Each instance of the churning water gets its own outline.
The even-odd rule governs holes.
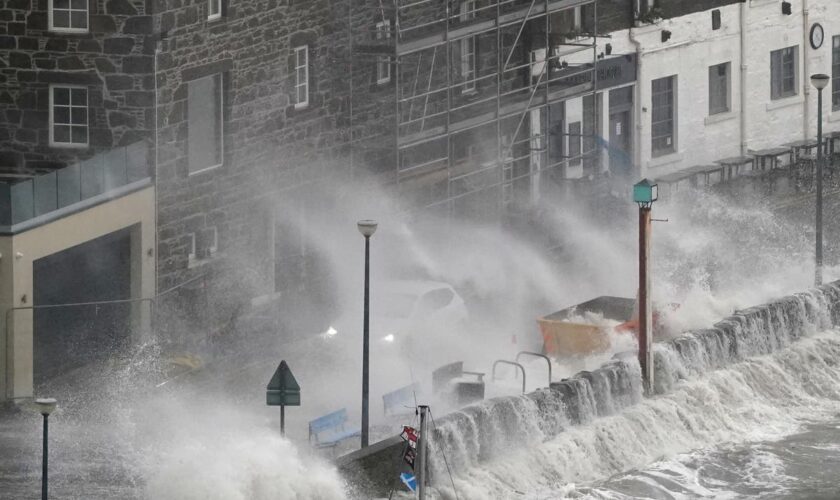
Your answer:
[[[446,455],[453,472],[453,483],[439,460],[436,472],[439,494],[445,498],[494,498],[625,498],[637,496],[652,498],[738,498],[758,496],[777,498],[837,498],[840,494],[840,432],[840,331],[833,328],[838,319],[840,284],[831,285],[741,312],[708,330],[694,331],[656,347],[657,396],[643,399],[640,391],[638,366],[632,358],[619,359],[599,370],[587,372],[530,396],[497,399],[446,417],[436,424],[436,451]]]

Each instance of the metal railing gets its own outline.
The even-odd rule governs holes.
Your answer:
[[[496,382],[496,369],[499,364],[505,364],[514,366],[518,367],[521,371],[523,376],[522,383],[522,393],[525,394],[526,390],[526,373],[524,368],[520,363],[504,360],[498,360],[494,362],[492,370],[492,380]]]
[[[550,386],[552,379],[552,367],[550,359],[546,355],[534,352],[526,351],[520,351],[516,356],[515,360],[519,364],[520,357],[524,355],[532,356],[541,358],[545,360],[547,364],[548,368],[548,385]]]

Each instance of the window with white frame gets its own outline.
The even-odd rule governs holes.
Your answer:
[[[793,96],[798,94],[797,82],[798,78],[797,72],[798,60],[798,46],[793,46],[771,52],[771,99],[775,100]]]
[[[835,111],[840,110],[840,35],[832,37],[832,45],[833,49],[832,54],[832,110]]]
[[[582,125],[580,121],[569,123],[568,142],[568,148],[567,148],[569,160],[569,166],[580,166],[582,163],[581,159],[582,153]]]
[[[49,26],[49,30],[53,31],[68,32],[88,32],[88,0],[49,0],[48,10]]]
[[[476,86],[476,39],[474,35],[460,40],[461,77],[463,82],[462,88],[462,92],[471,92],[475,90]],[[462,23],[476,18],[476,4],[475,0],[464,0],[460,2],[459,13],[459,19]]]
[[[546,49],[543,48],[537,49],[530,52],[530,74],[532,87],[537,85],[540,82],[545,82],[549,76],[543,73],[546,71]]]
[[[387,56],[379,56],[377,60],[377,84],[384,84],[389,82],[391,78],[391,71],[390,58]],[[376,24],[376,40],[386,40],[390,39],[390,19],[386,19]]]
[[[652,157],[661,156],[675,151],[676,98],[676,76],[670,76],[652,81],[652,112],[651,119]]]
[[[582,30],[582,17],[581,6],[565,9],[556,14],[556,17],[552,17],[553,30],[558,32],[564,34],[566,39],[575,39]]]
[[[294,101],[296,109],[305,108],[309,103],[309,80],[308,47],[307,45],[295,47],[294,51],[295,55],[295,88]]]
[[[476,0],[462,0],[460,4],[459,17],[460,21],[466,21],[470,20],[475,19],[476,15]]]
[[[88,91],[86,87],[68,86],[50,86],[50,142],[51,146],[68,147],[84,147],[88,145],[89,128],[88,115]]]
[[[462,92],[473,92],[476,88],[476,39],[473,35],[461,40],[460,44],[461,48],[461,76],[463,81]]]
[[[212,20],[221,18],[222,12],[222,0],[208,0],[208,11],[207,19]]]
[[[188,82],[188,170],[190,174],[222,165],[223,160],[223,74],[214,74]]]
[[[713,115],[730,111],[730,62],[709,66],[709,115]]]
[[[197,261],[208,259],[217,252],[218,244],[218,235],[216,227],[209,227],[196,232],[191,235],[190,251],[188,255],[188,259],[189,263],[193,263]]]

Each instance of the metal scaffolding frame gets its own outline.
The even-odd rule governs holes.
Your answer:
[[[548,148],[551,105],[589,94],[593,95],[596,125],[600,122],[597,101],[597,50],[598,28],[597,0],[376,0],[375,21],[353,33],[353,14],[357,15],[351,1],[351,40],[361,35],[363,40],[374,38],[377,43],[351,43],[351,59],[386,58],[393,69],[389,74],[393,80],[395,179],[397,185],[422,173],[445,170],[446,196],[431,203],[429,207],[446,204],[450,210],[454,201],[487,189],[500,189],[502,205],[510,201],[514,183],[565,165],[570,158],[564,146],[558,161],[550,162]],[[456,169],[453,153],[453,135],[482,128],[494,128],[495,158],[486,162]],[[483,68],[479,65],[477,51],[479,36],[495,38],[495,65]],[[564,12],[572,18],[573,32],[560,31],[567,26],[555,26]],[[497,180],[470,188],[468,180],[487,174]],[[389,36],[370,35],[379,21],[389,23]],[[439,153],[411,162],[411,153],[418,148]],[[540,129],[534,133],[526,122],[533,112],[539,113]],[[530,162],[528,172],[516,174],[516,162]],[[463,192],[452,192],[457,183],[468,185]],[[354,146],[372,138],[352,138]],[[465,67],[464,58],[472,57],[472,69]],[[583,18],[585,7],[591,20],[587,27]],[[453,57],[453,49],[460,50],[459,57]],[[522,85],[515,83],[524,74]]]

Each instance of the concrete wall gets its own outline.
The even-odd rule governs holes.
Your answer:
[[[145,188],[87,209],[13,235],[0,237],[0,313],[2,322],[0,340],[4,355],[0,360],[0,400],[33,396],[33,314],[30,308],[10,312],[10,308],[24,308],[32,306],[33,290],[33,261],[124,228],[131,228],[131,298],[154,297],[155,260],[154,253],[154,188]],[[133,323],[139,326],[135,331],[144,332],[150,323],[149,307],[137,307],[134,312]]]

